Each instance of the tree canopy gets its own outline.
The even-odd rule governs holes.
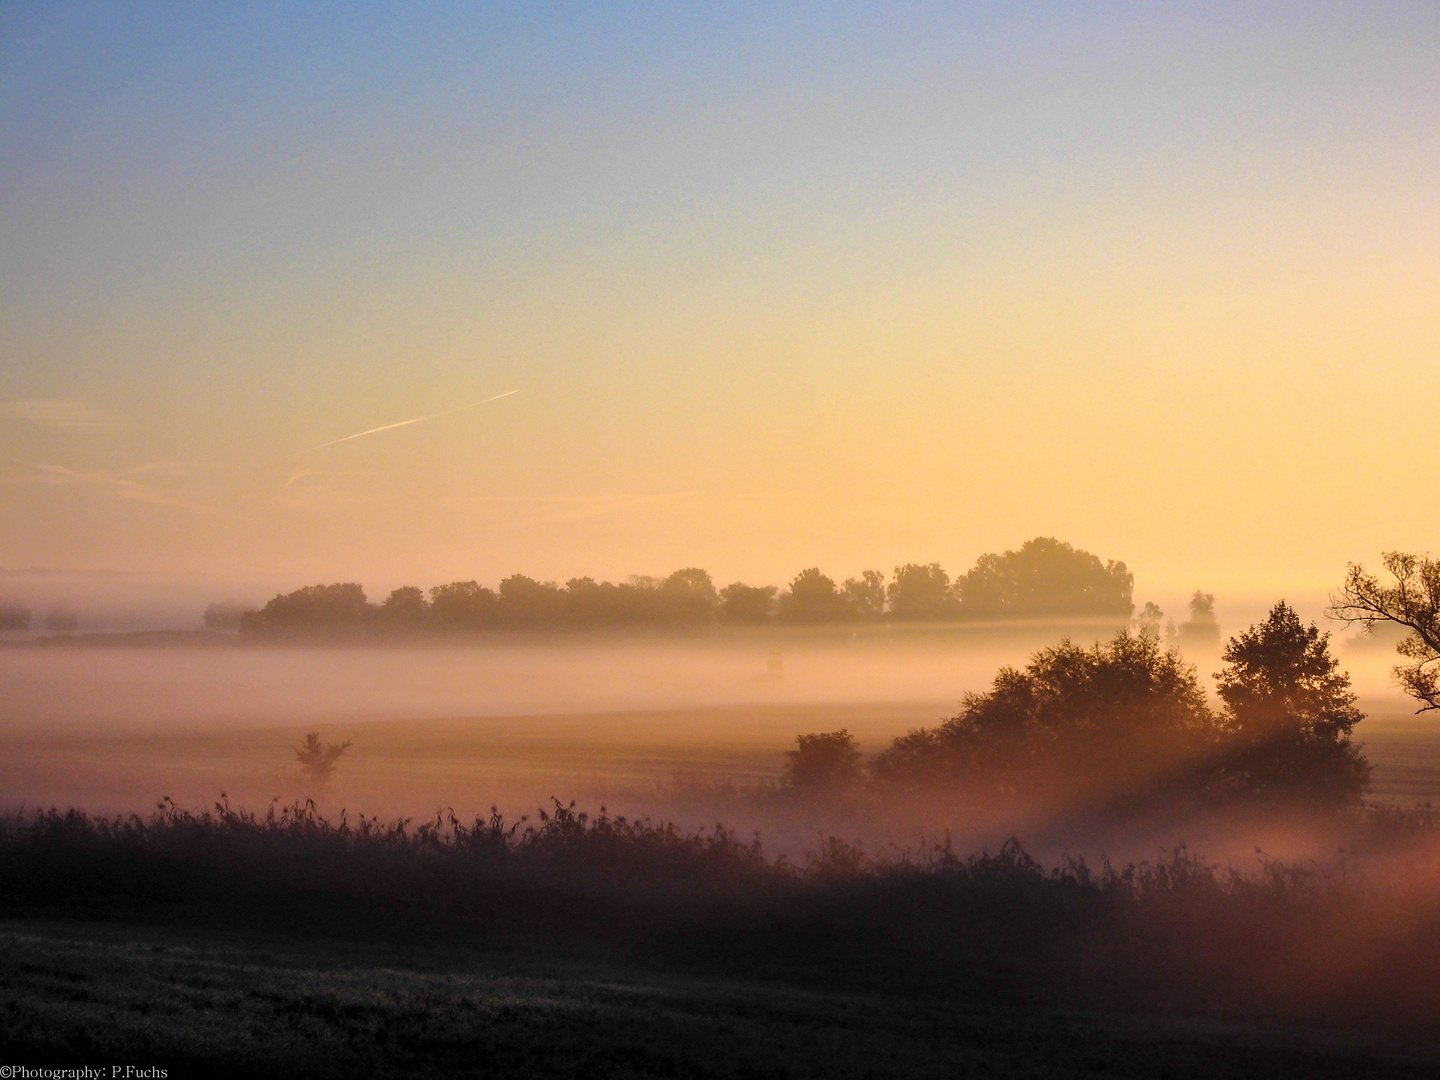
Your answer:
[[[1172,651],[1162,651],[1154,639],[1122,631],[1112,641],[1086,648],[1067,640],[1036,653],[1024,668],[1002,667],[988,692],[967,694],[960,712],[934,729],[921,729],[900,737],[872,763],[877,778],[908,786],[950,785],[966,781],[1006,789],[1081,787],[1110,782],[1116,775],[1159,774],[1177,761],[1202,755],[1219,737],[1221,725],[1209,709],[1194,668]]]
[[[1129,617],[1133,611],[1133,575],[1123,562],[1109,561],[1055,539],[1040,537],[1027,542],[1017,551],[983,555],[971,570],[955,582],[954,589],[961,617],[976,619],[1033,618],[1062,616]]]
[[[1228,745],[1223,782],[1236,792],[1282,800],[1298,798],[1340,804],[1357,802],[1368,784],[1369,766],[1350,737],[1356,723],[1363,719],[1348,677],[1329,654],[1328,638],[1312,623],[1307,627],[1283,600],[1275,605],[1266,620],[1231,639],[1222,653],[1226,666],[1217,676],[1217,692],[1224,704],[1223,718]]]
[[[803,796],[838,796],[857,786],[863,777],[863,757],[853,736],[845,729],[833,732],[801,735],[797,737],[797,749],[786,752],[786,763],[782,781],[786,789]]]

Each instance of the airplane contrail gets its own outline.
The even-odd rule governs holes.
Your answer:
[[[423,422],[463,411],[519,393],[519,390],[512,390],[492,397],[436,413],[392,423],[326,442],[310,448],[305,452],[309,452],[355,439],[368,435]]]

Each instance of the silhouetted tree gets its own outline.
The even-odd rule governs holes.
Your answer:
[[[242,633],[259,635],[292,633],[347,632],[359,626],[370,612],[362,586],[356,582],[309,586],[288,594],[278,595],[257,612],[247,612],[242,616],[240,627]]]
[[[425,627],[430,612],[423,590],[413,585],[394,589],[375,612],[376,621],[388,633],[415,633]]]
[[[922,565],[914,563],[896,567],[894,578],[887,590],[891,618],[898,620],[937,620],[956,616],[958,605],[951,588],[949,576],[938,563]]]
[[[1036,653],[1023,669],[1001,668],[989,692],[965,696],[960,713],[934,729],[919,729],[898,738],[871,763],[879,780],[909,786],[947,786],[969,780],[1016,790],[1037,787],[1081,788],[1173,777],[1174,770],[1187,759],[1198,759],[1213,747],[1220,733],[1193,667],[1152,640],[1122,632],[1107,644],[1085,649],[1067,640]]]
[[[643,589],[635,583],[614,584],[609,582],[596,582],[592,577],[570,579],[566,585],[566,605],[571,621],[580,626],[616,626],[633,625],[645,621],[649,613],[649,594],[655,590],[649,588]]]
[[[786,752],[787,761],[782,779],[784,786],[795,793],[809,797],[833,797],[853,790],[863,778],[862,755],[855,740],[845,728],[835,732],[801,735],[797,737],[797,749]]]
[[[1227,666],[1216,675],[1218,696],[1223,700],[1228,749],[1222,758],[1223,784],[1228,791],[1246,796],[1341,805],[1359,802],[1368,785],[1369,765],[1351,738],[1354,725],[1363,719],[1347,676],[1328,652],[1329,633],[1321,633],[1315,625],[1304,626],[1295,611],[1282,601],[1276,604],[1265,621],[1230,639],[1222,655]]]
[[[318,785],[324,785],[333,775],[340,759],[352,745],[348,740],[342,744],[323,744],[318,732],[310,732],[300,746],[292,748],[306,777]]]
[[[846,603],[835,582],[816,568],[808,568],[800,573],[792,582],[789,591],[779,597],[779,616],[786,621],[807,624],[841,621],[846,616]]]
[[[434,587],[430,591],[430,617],[433,623],[442,629],[475,631],[492,625],[495,620],[498,598],[493,591],[471,579]]]
[[[673,572],[656,590],[659,603],[658,613],[662,621],[679,623],[698,624],[714,620],[718,597],[709,573],[699,568],[687,568]]]
[[[1159,643],[1161,637],[1161,628],[1164,612],[1153,602],[1147,602],[1137,618],[1137,631],[1140,637]]]
[[[885,613],[886,591],[884,576],[880,572],[872,570],[863,570],[859,579],[853,578],[846,580],[842,589],[842,593],[848,615],[855,619],[869,621],[878,620]]]
[[[737,582],[725,587],[720,593],[719,617],[724,622],[735,625],[759,625],[769,622],[775,614],[777,587],[773,586],[756,587]]]
[[[1196,589],[1189,603],[1190,618],[1178,626],[1177,641],[1182,646],[1193,648],[1218,648],[1221,635],[1214,608],[1215,598],[1213,594]]]
[[[32,613],[28,607],[19,601],[9,600],[0,600],[0,630],[27,630],[32,618]]]
[[[563,623],[567,611],[566,596],[554,582],[542,583],[518,573],[500,581],[497,608],[498,617],[503,624],[518,629],[552,627]]]
[[[1397,646],[1397,652],[1409,662],[1394,667],[1394,674],[1406,692],[1420,703],[1419,712],[1440,709],[1440,561],[1426,555],[1391,552],[1383,554],[1383,563],[1396,583],[1386,586],[1359,565],[1350,563],[1343,588],[1331,597],[1330,617],[1370,628],[1388,622],[1409,631]]]
[[[1129,618],[1133,610],[1133,576],[1122,562],[1102,562],[1098,557],[1052,538],[1036,538],[1025,543],[1019,551],[983,555],[972,569],[956,581],[954,587],[961,617],[972,619],[1002,619],[1068,616]]]
[[[234,600],[225,600],[209,604],[205,609],[203,615],[203,623],[206,629],[217,631],[237,630],[244,615],[254,609],[254,605]]]

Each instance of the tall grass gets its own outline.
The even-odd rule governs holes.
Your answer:
[[[423,823],[321,817],[311,803],[271,808],[261,816],[222,801],[197,812],[164,801],[151,816],[106,819],[57,810],[0,818],[0,909],[12,915],[179,921],[338,936],[438,935],[450,941],[515,948],[595,948],[689,969],[887,988],[902,993],[1000,996],[1084,1004],[1147,1005],[1276,1013],[1345,1022],[1427,1024],[1440,1019],[1440,886],[1432,871],[1380,879],[1262,860],[1248,872],[1217,866],[1180,847],[1154,863],[1094,866],[1077,858],[1044,867],[1013,839],[997,851],[960,855],[946,841],[921,850],[878,855],[833,837],[800,863],[766,857],[760,844],[720,827],[688,834],[667,823],[586,814],[559,803],[533,820],[507,821],[499,814],[465,823],[452,814]]]

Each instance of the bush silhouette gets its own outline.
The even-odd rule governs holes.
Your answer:
[[[318,785],[323,785],[333,776],[339,761],[352,745],[348,740],[342,744],[323,744],[318,732],[310,732],[300,746],[292,748],[305,776]]]
[[[862,755],[855,740],[845,728],[834,732],[798,735],[796,749],[786,752],[787,760],[782,779],[784,786],[796,794],[809,797],[838,796],[855,789],[863,778]]]

